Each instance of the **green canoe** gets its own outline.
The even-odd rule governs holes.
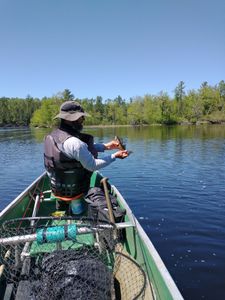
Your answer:
[[[49,180],[45,172],[38,178],[0,213],[0,299],[8,300],[33,299],[94,299],[98,300],[113,299],[160,299],[164,300],[175,299],[179,300],[183,298],[156,250],[117,188],[109,183],[107,185],[109,193],[116,198],[120,207],[126,211],[123,221],[113,222],[94,220],[85,215],[67,216],[62,212],[56,211],[56,200],[51,195]],[[90,187],[101,187],[103,178],[100,173],[94,172],[91,178]],[[111,209],[109,205],[109,214]]]

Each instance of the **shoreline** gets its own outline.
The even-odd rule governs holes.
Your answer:
[[[175,124],[148,124],[132,125],[126,124],[128,125],[113,125],[109,124],[99,125],[84,125],[84,128],[107,128],[126,127],[131,127],[135,128],[146,127],[154,127],[169,126],[167,127],[174,126],[189,126],[212,125],[225,125],[225,121],[198,121],[196,122],[183,122]],[[0,129],[30,129],[28,128],[37,129],[52,128],[55,126],[49,127],[34,127],[27,125],[28,126],[23,125],[19,126],[20,125],[0,125]]]

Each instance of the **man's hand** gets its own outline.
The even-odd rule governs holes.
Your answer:
[[[122,150],[117,152],[113,155],[117,158],[122,159],[123,159],[127,157],[128,157],[129,153],[128,150]]]
[[[119,142],[115,140],[113,140],[109,142],[105,144],[104,145],[106,150],[119,149]]]

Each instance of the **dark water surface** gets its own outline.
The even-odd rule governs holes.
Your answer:
[[[94,128],[85,130],[94,135],[97,142],[107,142],[117,135],[124,138],[128,148],[134,152],[128,159],[118,160],[101,171],[105,176],[109,177],[111,182],[118,187],[155,246],[185,299],[195,300],[200,299],[221,300],[225,299],[225,176],[225,126],[182,127],[106,128]],[[0,130],[0,210],[12,200],[39,175],[44,171],[43,164],[43,137],[47,132],[43,130],[14,129]]]

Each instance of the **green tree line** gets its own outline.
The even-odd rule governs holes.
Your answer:
[[[41,107],[41,102],[39,99],[35,99],[28,95],[25,99],[17,98],[10,98],[4,97],[0,98],[0,126],[29,126],[34,112]]]
[[[214,86],[210,85],[206,82],[203,82],[198,90],[185,91],[185,83],[180,81],[174,91],[174,96],[170,97],[166,92],[161,92],[157,95],[147,95],[138,97],[134,97],[126,100],[119,96],[114,99],[104,99],[100,96],[91,99],[87,98],[83,99],[75,98],[71,91],[67,89],[51,97],[45,97],[41,99],[33,98],[29,96],[25,99],[11,98],[0,98],[0,126],[11,125],[30,125],[36,127],[51,127],[58,122],[53,118],[59,111],[60,105],[67,100],[75,100],[80,103],[83,107],[91,116],[86,118],[85,125],[140,125],[163,124],[175,124],[204,122],[217,123],[225,122],[225,83],[223,80]]]

